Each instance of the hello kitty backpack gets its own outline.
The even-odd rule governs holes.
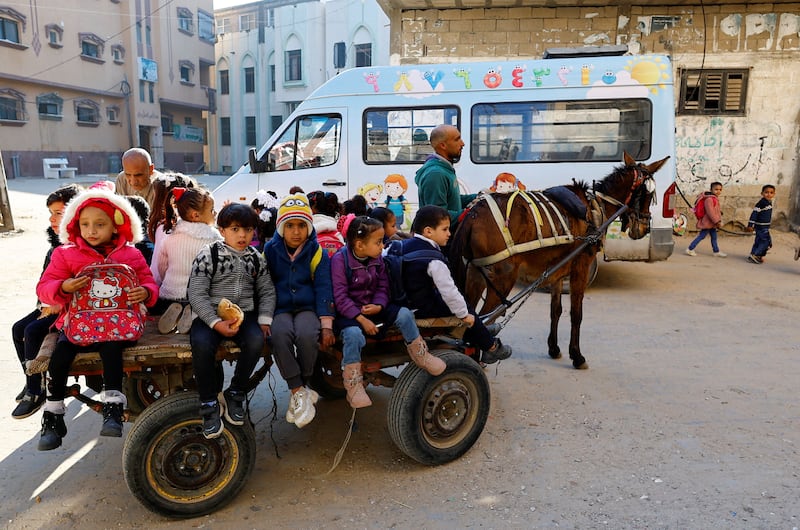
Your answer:
[[[90,276],[90,282],[83,288],[75,292],[68,307],[63,331],[70,342],[83,346],[99,342],[130,341],[138,340],[143,335],[146,311],[142,303],[130,304],[127,295],[129,289],[139,286],[138,278],[133,269],[127,265],[114,263],[104,263],[85,266],[77,276]]]

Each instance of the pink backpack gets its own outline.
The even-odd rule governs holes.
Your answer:
[[[68,308],[63,331],[70,342],[83,346],[100,342],[129,341],[137,340],[143,335],[146,311],[141,303],[133,304],[128,303],[127,293],[130,289],[139,286],[138,277],[132,268],[124,264],[108,263],[85,266],[77,276],[90,276],[90,282],[82,289],[74,293]]]

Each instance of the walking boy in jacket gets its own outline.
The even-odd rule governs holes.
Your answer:
[[[776,189],[774,185],[768,184],[762,187],[761,194],[761,198],[755,205],[750,217],[746,231],[751,232],[755,231],[755,239],[748,259],[751,263],[762,264],[764,260],[763,259],[767,252],[772,246],[771,236],[769,230],[771,222],[773,207],[773,201]]]

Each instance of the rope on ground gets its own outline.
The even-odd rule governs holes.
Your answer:
[[[277,404],[277,399],[275,391],[276,380],[273,375],[271,369],[267,375],[268,387],[272,396],[272,406],[266,415],[257,421],[253,423],[253,428],[254,427],[266,419],[270,417],[269,430],[269,435],[272,442],[275,453],[277,459],[281,459],[278,449],[278,445],[274,436],[274,425],[277,420],[278,413]],[[248,410],[249,408],[249,398],[248,400]]]
[[[339,464],[343,456],[345,450],[348,444],[352,434],[355,421],[356,410],[357,409],[353,408],[352,416],[349,422],[348,429],[346,436],[342,445],[335,455],[332,466],[328,471],[323,474],[318,476],[317,478],[322,478],[332,473],[336,468]]]

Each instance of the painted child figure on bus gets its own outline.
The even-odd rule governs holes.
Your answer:
[[[347,246],[333,256],[331,266],[333,290],[337,313],[335,328],[340,334],[343,344],[343,379],[348,401],[353,408],[369,407],[372,403],[364,389],[361,362],[361,351],[366,343],[366,336],[376,337],[386,332],[386,326],[393,325],[399,329],[405,341],[412,361],[436,377],[446,369],[444,361],[428,353],[415,322],[414,315],[408,308],[391,303],[388,273],[381,255],[383,250],[383,223],[373,218],[358,216],[350,224],[347,231]]]
[[[265,247],[264,254],[271,270],[277,297],[274,320],[271,329],[272,353],[280,372],[291,392],[290,402],[286,414],[287,421],[301,428],[313,420],[316,413],[314,405],[318,399],[318,394],[305,386],[313,374],[319,348],[330,348],[336,340],[333,331],[334,309],[330,270],[330,259],[318,244],[312,222],[312,212],[305,195],[299,193],[283,198],[278,213],[276,234]]]
[[[36,309],[12,325],[12,338],[24,375],[28,363],[37,357],[39,350],[61,311],[61,306],[50,306],[38,301]],[[61,221],[68,202],[82,190],[76,184],[70,184],[59,188],[47,196],[46,205],[50,213],[49,224],[46,232],[50,246],[45,258],[42,272],[47,269],[53,252],[60,244],[58,233]],[[45,391],[42,374],[26,375],[26,384],[16,399],[18,403],[11,416],[16,419],[26,418],[37,412],[45,402]]]
[[[103,365],[103,423],[100,436],[122,437],[123,411],[128,401],[122,391],[123,371],[122,350],[134,343],[129,341],[109,341],[80,346],[72,342],[63,331],[68,306],[73,294],[87,286],[90,281],[89,276],[79,275],[85,266],[101,263],[118,263],[130,266],[138,278],[139,286],[128,290],[127,301],[134,305],[144,303],[149,307],[157,302],[158,288],[141,252],[133,245],[142,238],[141,222],[129,202],[123,197],[113,193],[113,182],[97,184],[69,201],[60,226],[60,239],[64,244],[54,250],[49,264],[37,286],[37,294],[44,303],[63,306],[55,325],[61,332],[49,364],[51,382],[42,420],[42,428],[38,449],[43,451],[58,448],[67,432],[64,421],[67,380],[71,364],[79,352],[98,351]]]
[[[703,200],[703,216],[697,220],[697,227],[700,232],[690,244],[685,253],[690,256],[696,256],[696,251],[694,250],[705,237],[709,235],[714,257],[727,257],[726,253],[720,251],[718,244],[717,229],[721,227],[721,221],[722,217],[719,199],[723,189],[722,183],[718,182],[713,182],[710,186],[710,191],[706,191],[702,195],[698,197],[696,203]]]
[[[197,316],[191,324],[190,335],[193,369],[200,400],[199,408],[203,423],[203,434],[208,440],[220,436],[224,429],[222,415],[230,425],[242,426],[246,418],[245,402],[249,379],[262,354],[266,338],[270,333],[276,298],[269,268],[261,254],[250,245],[257,222],[257,214],[248,204],[230,203],[219,212],[216,223],[224,240],[211,243],[202,248],[193,261],[187,289],[188,299],[192,310]],[[225,339],[233,340],[239,347],[240,351],[229,388],[222,392],[221,367],[216,359],[217,347]],[[218,314],[218,307],[224,297],[243,311],[243,320],[223,320]]]
[[[155,313],[161,315],[158,324],[159,333],[166,334],[176,331],[183,334],[189,332],[194,317],[187,295],[187,287],[193,267],[193,261],[202,248],[214,242],[222,240],[220,233],[213,225],[215,221],[214,199],[208,191],[202,188],[191,188],[175,187],[168,192],[166,203],[166,215],[163,225],[164,234],[151,264],[151,271],[160,288],[160,294]]]
[[[395,214],[397,228],[400,229],[404,226],[405,216],[409,207],[408,202],[404,194],[408,188],[408,183],[404,176],[400,174],[389,174],[384,181],[384,190],[386,194],[386,198],[384,206]]]
[[[345,245],[343,236],[339,231],[337,225],[338,218],[341,216],[341,208],[336,194],[331,192],[313,191],[307,195],[313,215],[313,225],[318,244],[330,257]]]
[[[447,264],[446,256],[442,255],[437,259],[407,261],[403,267],[403,285],[407,295],[409,308],[416,310],[416,318],[440,317],[454,315],[465,323],[468,327],[464,334],[465,341],[481,349],[481,363],[490,364],[507,358],[512,354],[512,349],[493,336],[476,314],[467,304],[454,282]],[[450,216],[448,211],[441,207],[429,205],[419,209],[412,225],[412,238],[401,242],[403,254],[426,248],[433,248],[440,251],[447,243],[450,237]]]

